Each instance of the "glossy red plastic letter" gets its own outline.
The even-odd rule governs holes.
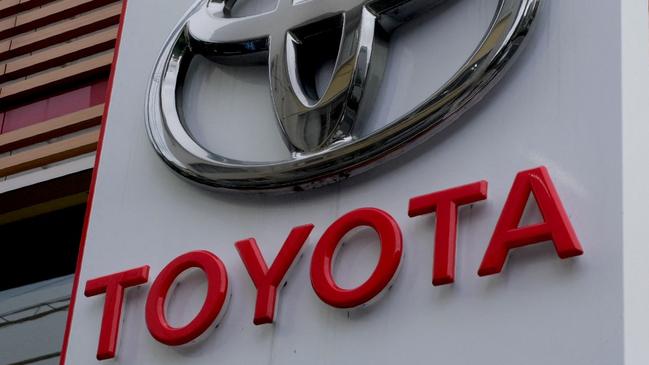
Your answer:
[[[559,257],[563,259],[581,255],[583,251],[558,194],[545,167],[540,167],[518,173],[516,177],[499,219],[478,273],[481,276],[491,275],[501,272],[506,261],[509,250],[520,247],[545,241],[552,240]],[[518,227],[531,193],[534,197],[545,222],[524,227]]]
[[[311,279],[314,290],[321,300],[334,307],[344,309],[359,307],[367,303],[387,288],[399,269],[403,253],[402,236],[400,229],[396,221],[387,213],[381,210],[373,208],[362,208],[348,213],[340,218],[327,229],[318,243],[314,250],[311,265]],[[378,264],[368,280],[358,287],[350,290],[339,287],[333,278],[332,269],[335,252],[344,236],[354,228],[365,226],[373,228],[378,234],[381,246],[381,251]]]
[[[225,266],[219,258],[210,252],[206,251],[195,251],[180,256],[167,265],[158,276],[151,287],[147,300],[145,317],[148,329],[154,338],[164,344],[171,346],[178,346],[191,342],[201,335],[216,322],[220,314],[224,312],[228,297],[228,279]],[[202,270],[206,276],[208,285],[205,301],[200,311],[193,320],[183,327],[177,328],[168,325],[165,314],[165,304],[168,293],[173,283],[180,274],[191,268],[197,268]]]
[[[257,294],[254,319],[253,323],[257,325],[273,323],[275,316],[277,296],[281,284],[292,265],[296,262],[302,248],[314,226],[310,224],[293,228],[284,244],[269,269],[254,238],[238,241],[235,245],[248,272],[257,290]]]
[[[413,217],[436,212],[435,242],[434,246],[433,285],[438,286],[453,283],[455,276],[456,246],[457,233],[458,207],[487,199],[488,181],[481,181],[474,183],[449,189],[413,198],[409,202],[409,216]]]
[[[139,268],[117,273],[87,281],[84,293],[86,297],[90,297],[106,293],[97,354],[97,359],[100,360],[110,359],[115,357],[119,332],[125,289],[143,284],[148,281],[149,270],[149,266],[144,266]]]

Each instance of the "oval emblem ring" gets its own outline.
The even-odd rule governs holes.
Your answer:
[[[279,0],[275,8],[269,12],[245,17],[234,17],[232,13],[237,0],[199,0],[182,19],[166,42],[157,62],[149,87],[146,110],[147,133],[156,151],[175,172],[191,181],[214,189],[245,192],[278,192],[307,190],[335,182],[364,171],[415,146],[456,120],[487,93],[499,80],[522,48],[537,14],[541,0],[500,0],[491,24],[475,50],[449,81],[414,108],[390,123],[366,136],[355,136],[355,123],[370,111],[386,65],[390,34],[401,25],[452,0]],[[216,63],[237,65],[268,64],[270,94],[278,126],[292,157],[282,161],[250,162],[231,159],[212,152],[200,145],[189,132],[182,114],[183,88],[191,60],[199,54]],[[325,52],[336,55],[328,85],[315,87],[314,75]]]

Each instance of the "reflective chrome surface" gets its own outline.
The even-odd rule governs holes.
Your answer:
[[[389,33],[406,21],[444,1],[440,0],[314,0],[306,1],[280,0],[272,12],[243,18],[229,16],[236,0],[204,0],[198,2],[174,31],[159,58],[150,87],[147,110],[147,125],[150,138],[157,152],[174,171],[195,182],[214,188],[253,192],[303,190],[334,182],[370,168],[378,162],[414,146],[455,120],[481,98],[500,78],[520,49],[536,15],[540,0],[501,0],[491,25],[475,51],[448,82],[417,107],[388,125],[365,137],[354,136],[354,124],[371,106],[372,95],[380,85],[386,57]],[[184,124],[182,113],[182,90],[192,57],[199,53],[216,62],[227,64],[268,63],[271,92],[276,114],[293,159],[263,163],[253,163],[229,159],[206,150],[193,139]],[[318,93],[311,79],[323,57],[318,56],[320,50],[330,48],[336,53],[331,79],[323,92]]]

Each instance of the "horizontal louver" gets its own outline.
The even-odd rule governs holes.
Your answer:
[[[100,123],[103,111],[104,92],[112,61],[122,4],[119,0],[0,0],[0,177],[8,176],[95,151],[99,132],[95,127]]]

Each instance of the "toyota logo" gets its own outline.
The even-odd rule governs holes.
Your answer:
[[[254,16],[234,17],[231,13],[236,0],[201,0],[194,5],[169,37],[157,62],[148,93],[146,116],[148,133],[155,150],[172,169],[189,180],[212,188],[245,192],[266,192],[306,190],[335,182],[366,170],[409,149],[448,126],[484,96],[502,76],[521,49],[537,14],[540,0],[500,0],[491,24],[476,49],[449,81],[414,108],[390,123],[366,136],[355,135],[355,125],[372,107],[373,96],[380,87],[388,51],[390,34],[401,25],[449,0],[279,0],[274,10]],[[199,144],[187,130],[182,113],[182,91],[191,60],[199,54],[219,64],[268,64],[270,93],[279,127],[292,157],[282,161],[252,162],[235,160],[213,153]],[[329,82],[323,90],[318,90],[311,76],[322,52],[337,53]]]

